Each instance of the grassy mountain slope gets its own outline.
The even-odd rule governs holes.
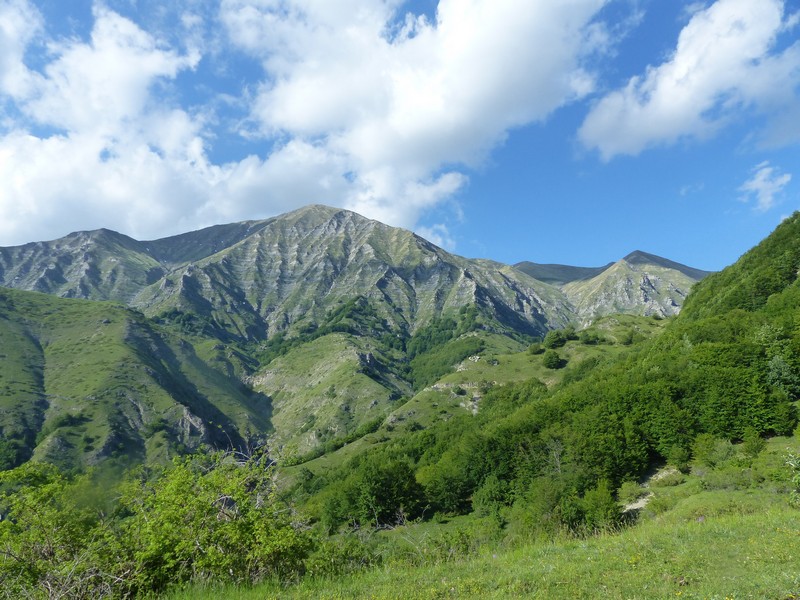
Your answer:
[[[738,309],[749,311],[764,309],[770,301],[778,302],[779,297],[774,295],[784,293],[788,288],[797,286],[798,271],[800,267],[800,216],[796,213],[780,224],[772,234],[746,253],[734,264],[704,280],[702,285],[698,285],[688,302],[685,318],[697,319]]]
[[[465,361],[460,368],[394,411],[392,419],[364,440],[340,450],[340,462],[332,455],[303,466],[324,479],[307,498],[309,510],[334,530],[345,522],[375,522],[359,501],[369,478],[385,470],[406,481],[409,488],[379,500],[384,525],[391,523],[401,505],[408,516],[420,516],[420,511],[462,514],[476,509],[476,498],[488,498],[500,512],[518,506],[537,514],[545,531],[553,526],[582,527],[599,517],[583,507],[624,482],[642,476],[655,461],[684,460],[704,444],[726,443],[750,436],[787,435],[797,424],[796,400],[800,397],[800,312],[800,287],[794,265],[761,303],[744,307],[715,301],[705,310],[701,303],[667,323],[660,333],[605,360],[592,359],[598,340],[549,341],[559,359],[569,358],[562,378],[551,377],[542,357],[496,355],[490,360]],[[790,255],[796,243],[800,215],[795,215],[746,259],[728,270],[698,283],[698,297],[713,291],[712,298],[740,298],[735,289],[749,290],[775,259]],[[622,342],[634,341],[636,331],[615,334]],[[505,376],[492,380],[485,376],[494,369]],[[578,362],[576,351],[583,344],[585,360]],[[397,467],[394,457],[403,457],[405,468]],[[644,319],[660,326],[664,321]],[[471,372],[481,379],[469,381]],[[312,490],[304,483],[300,492]]]
[[[0,368],[0,435],[13,446],[19,461],[32,457],[71,468],[85,467],[114,457],[122,462],[159,461],[183,448],[195,448],[201,443],[223,446],[244,446],[247,431],[255,436],[270,431],[268,399],[254,394],[214,362],[201,359],[190,342],[158,328],[140,314],[114,304],[64,299],[41,294],[0,289],[0,347],[4,356]]]
[[[275,432],[271,439],[272,451],[285,458],[305,453],[330,441],[347,436],[372,423],[378,427],[401,395],[410,393],[410,387],[388,367],[395,358],[385,356],[368,340],[344,333],[332,333],[309,342],[276,359],[255,374],[251,379],[254,389],[272,398],[272,422]]]
[[[29,413],[44,424],[37,452],[49,451],[47,442],[68,451],[88,424],[79,414],[47,413],[62,379],[80,394],[79,409],[95,405],[87,378],[119,372],[129,379],[139,373],[155,398],[163,388],[179,399],[196,376],[184,363],[200,371],[207,361],[222,375],[253,370],[258,384],[278,399],[272,420],[291,430],[309,410],[323,420],[300,424],[301,433],[283,444],[312,448],[310,431],[331,432],[323,455],[278,457],[275,501],[293,500],[309,520],[291,517],[290,531],[258,537],[237,512],[264,507],[262,495],[238,495],[231,505],[226,479],[214,486],[212,460],[203,456],[182,463],[153,485],[141,522],[158,515],[182,531],[190,543],[162,544],[171,531],[149,531],[147,561],[132,556],[144,580],[158,574],[151,590],[215,573],[219,581],[240,582],[226,566],[252,547],[285,559],[281,544],[301,529],[309,545],[293,544],[287,571],[258,570],[244,579],[249,584],[270,573],[282,586],[255,590],[260,596],[287,595],[286,579],[308,577],[300,595],[467,596],[713,596],[793,597],[799,585],[791,549],[800,483],[797,406],[800,393],[800,284],[798,277],[800,214],[796,214],[734,266],[699,283],[684,312],[671,319],[610,316],[586,331],[554,330],[524,350],[525,338],[512,335],[483,303],[442,312],[409,332],[394,328],[383,305],[369,294],[332,304],[314,323],[289,322],[288,335],[216,347],[206,338],[173,336],[170,328],[211,325],[173,317],[164,328],[117,306],[106,337],[96,321],[98,305],[20,295],[6,303],[9,325],[1,331],[28,356],[12,358],[23,373],[6,387],[42,399]],[[93,336],[117,369],[109,371],[98,356],[87,356],[93,372],[77,378],[70,371],[74,353]],[[228,532],[222,546],[210,539],[218,558],[192,574],[185,566],[215,554],[196,552],[204,530]],[[638,516],[642,525],[616,536],[597,535],[629,526],[635,517],[621,506],[652,492]],[[196,489],[212,499],[185,518],[173,519]],[[353,421],[345,408],[358,405],[363,413],[392,411],[386,419]],[[93,531],[116,531],[119,525],[97,518],[86,537],[94,545]],[[130,382],[102,404],[120,398],[137,407]],[[246,467],[229,457],[215,459],[222,474]],[[405,386],[415,394],[408,402],[382,395]],[[180,349],[198,355],[198,362],[167,360]],[[1,521],[4,539],[14,541],[14,518]],[[197,533],[184,527],[198,513],[204,520]],[[31,574],[32,585],[57,569],[49,567]],[[265,476],[260,454],[248,464]],[[121,547],[138,537],[110,535]],[[297,411],[287,400],[302,397]],[[354,368],[367,379],[347,377]],[[483,549],[494,552],[468,560]],[[360,262],[355,273],[370,273]],[[346,576],[373,566],[371,572]]]

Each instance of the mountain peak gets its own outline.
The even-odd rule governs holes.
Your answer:
[[[621,260],[631,265],[654,265],[678,271],[695,280],[701,280],[711,272],[698,269],[652,254],[639,250],[634,250]]]

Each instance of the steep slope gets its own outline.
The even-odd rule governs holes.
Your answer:
[[[0,436],[14,447],[18,461],[32,457],[72,468],[95,464],[113,457],[124,462],[157,461],[184,448],[195,448],[201,443],[222,446],[244,447],[248,433],[262,436],[270,430],[268,399],[253,393],[232,375],[221,348],[211,360],[201,360],[191,342],[159,329],[140,314],[113,304],[57,298],[37,293],[0,289]]]
[[[570,281],[561,287],[572,303],[581,322],[585,324],[605,315],[620,313],[647,315],[670,316],[677,314],[694,284],[706,273],[637,250],[590,279]]]
[[[686,304],[685,318],[696,319],[736,309],[751,311],[766,307],[773,295],[783,293],[789,288],[796,288],[798,275],[800,271],[800,213],[795,212],[792,216],[784,220],[769,237],[747,252],[734,264],[706,279],[696,289]]]
[[[658,320],[627,315],[608,317],[580,336],[549,349],[562,363],[553,367],[537,344],[523,354],[481,353],[398,407],[380,429],[334,454],[305,462],[304,481],[297,484],[298,494],[328,527],[359,522],[363,527],[396,523],[398,515],[425,518],[424,512],[500,516],[517,535],[530,536],[604,530],[619,519],[613,494],[625,482],[637,481],[656,464],[668,462],[679,470],[697,466],[693,473],[704,478],[710,468],[720,469],[702,485],[723,495],[738,489],[744,497],[767,478],[783,503],[792,487],[773,487],[790,477],[780,458],[774,475],[757,475],[751,468],[767,437],[792,435],[798,425],[797,408],[800,390],[800,213],[796,213],[736,264],[701,281],[676,319]],[[359,507],[356,500],[361,489],[385,491],[377,506]],[[600,496],[609,511],[602,514],[596,510]],[[620,267],[631,272],[640,256]],[[744,441],[741,454],[732,445]]]
[[[406,335],[443,312],[473,303],[497,320],[498,326],[512,331],[541,334],[550,328],[564,326],[572,317],[568,303],[559,291],[507,266],[489,261],[475,261],[454,256],[405,230],[389,227],[351,212],[322,206],[311,206],[272,219],[219,226],[160,240],[141,242],[110,231],[81,232],[53,241],[0,249],[0,285],[70,297],[120,301],[143,310],[148,316],[178,311],[200,319],[223,339],[266,339],[276,333],[320,323],[337,303],[364,294],[377,305],[390,330]]]
[[[554,264],[541,264],[526,262],[516,264],[515,268],[560,288],[566,295],[573,308],[578,324],[585,326],[600,317],[612,314],[627,314],[669,316],[677,314],[694,283],[704,278],[710,273],[654,255],[636,250],[617,262],[600,267],[576,267]]]
[[[59,296],[128,302],[144,287],[153,283],[163,276],[166,270],[148,251],[146,245],[116,232],[103,229],[91,232],[77,232],[55,241],[32,243],[16,247],[0,248],[0,284],[5,287],[48,293]]]
[[[341,209],[311,206],[272,219],[213,227],[165,239],[140,242],[107,230],[72,234],[61,240],[0,249],[0,279],[4,285],[64,296],[122,301],[142,313],[104,304],[44,307],[46,299],[25,300],[26,311],[8,309],[3,335],[16,350],[9,357],[5,399],[22,398],[23,409],[7,422],[26,423],[15,435],[22,449],[42,457],[61,456],[68,463],[83,465],[108,457],[109,438],[138,460],[155,456],[149,445],[152,431],[166,431],[173,448],[196,445],[199,441],[240,446],[251,436],[270,436],[270,448],[282,457],[312,453],[376,426],[407,399],[484,350],[505,345],[520,350],[530,343],[529,337],[615,311],[670,314],[664,306],[677,307],[691,284],[692,269],[639,252],[589,278],[596,270],[555,267],[548,272],[550,281],[571,280],[560,289],[504,264],[454,256],[406,230],[390,227]],[[97,411],[80,409],[82,417],[66,419],[70,428],[98,428],[83,445],[55,433],[49,422],[91,398],[102,398]],[[84,311],[69,329],[55,315]],[[44,343],[39,332],[51,329],[61,342]],[[50,352],[64,344],[63,355]],[[109,422],[128,424],[110,429]]]
[[[260,229],[232,246],[199,261],[174,270],[157,283],[143,290],[131,303],[152,316],[174,310],[204,316],[218,328],[239,339],[265,339],[279,332],[297,331],[323,323],[336,305],[363,294],[375,307],[389,332],[406,336],[437,315],[472,303],[494,318],[499,326],[515,332],[539,333],[566,324],[570,318],[569,306],[560,292],[506,266],[488,261],[471,261],[450,254],[406,230],[389,227],[347,211],[313,205],[266,222]]]

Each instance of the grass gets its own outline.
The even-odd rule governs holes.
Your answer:
[[[757,514],[729,514],[678,523],[654,520],[616,534],[605,534],[594,538],[565,540],[524,546],[514,550],[489,553],[471,559],[444,563],[418,568],[398,566],[386,567],[332,580],[312,580],[290,587],[268,584],[253,588],[192,588],[169,595],[170,600],[228,598],[232,600],[329,598],[334,599],[361,598],[393,599],[434,598],[531,598],[564,599],[600,597],[613,599],[658,598],[736,599],[743,598],[791,598],[800,592],[800,571],[795,550],[800,542],[797,511],[783,504]]]
[[[478,361],[465,360],[431,386],[425,388],[405,402],[398,402],[385,421],[389,426],[303,464],[317,476],[341,466],[345,461],[384,442],[405,434],[408,427],[418,426],[424,428],[479,409],[482,384],[499,385],[536,378],[552,388],[578,370],[582,364],[591,359],[610,359],[630,350],[631,346],[614,342],[632,330],[636,335],[636,342],[658,335],[669,320],[631,315],[615,315],[599,319],[588,331],[595,332],[608,342],[599,344],[585,344],[573,339],[557,350],[567,363],[563,369],[547,369],[542,364],[542,355],[529,354],[525,345],[499,334],[480,332],[486,346]],[[316,427],[331,420],[330,415],[319,416],[320,407],[308,408],[309,401],[319,398],[332,381],[339,385],[328,373],[315,373],[314,368],[333,371],[351,351],[342,343],[346,336],[337,334],[322,338],[293,351],[265,368],[273,379],[271,387],[292,395],[292,408],[306,407],[296,415],[278,414],[274,419],[277,428],[301,435],[303,422],[309,412],[317,414]],[[280,405],[281,393],[274,393],[268,386],[256,384],[256,388],[270,394]],[[353,372],[347,371],[345,380],[354,385]],[[284,472],[292,479],[296,469],[290,467]],[[302,387],[310,379],[314,384]],[[373,398],[381,396],[373,392]]]
[[[727,463],[710,468],[695,464],[691,472],[664,484],[665,479],[649,478],[644,487],[654,495],[632,527],[587,538],[562,537],[547,541],[526,539],[524,531],[513,537],[494,527],[470,514],[448,520],[417,523],[376,534],[384,559],[381,567],[328,579],[307,578],[295,585],[268,582],[256,587],[192,587],[169,594],[167,600],[226,598],[241,600],[329,598],[334,599],[520,598],[572,599],[577,598],[643,599],[655,598],[738,599],[749,598],[787,600],[800,597],[800,562],[796,550],[800,545],[800,511],[789,505],[790,473],[785,464],[786,452],[800,452],[800,436],[771,438],[760,455],[748,458],[738,444]],[[457,539],[460,532],[467,532],[468,555],[448,560],[448,553],[437,552],[437,541]]]

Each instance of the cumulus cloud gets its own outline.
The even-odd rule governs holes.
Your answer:
[[[233,43],[261,61],[265,72],[252,106],[251,118],[263,136],[280,136],[309,141],[331,156],[332,163],[345,165],[351,176],[344,202],[347,207],[395,224],[413,226],[425,211],[457,193],[468,179],[455,165],[476,166],[515,127],[544,119],[559,107],[592,91],[594,78],[581,67],[581,58],[607,40],[591,22],[605,0],[579,0],[565,4],[541,1],[440,0],[435,22],[411,15],[398,19],[399,1],[353,0],[343,6],[310,0],[289,3],[270,0],[223,0],[220,13]]]
[[[752,172],[751,176],[739,189],[742,194],[741,199],[746,202],[755,199],[755,211],[764,212],[772,208],[792,178],[791,174],[783,173],[776,167],[771,166],[767,160],[755,166]]]
[[[132,15],[124,16],[96,2],[89,36],[60,39],[49,34],[45,18],[30,0],[0,0],[0,219],[0,245],[63,235],[71,230],[108,226],[138,237],[154,237],[224,221],[265,217],[313,202],[342,206],[395,225],[415,228],[435,208],[451,202],[468,183],[467,169],[481,164],[513,128],[545,119],[561,106],[586,96],[595,88],[594,76],[582,66],[591,52],[608,50],[610,36],[594,18],[608,0],[573,0],[565,4],[542,0],[440,0],[435,20],[404,13],[402,0],[222,0],[212,15],[203,3],[187,2],[173,8],[183,40],[156,23],[149,30]],[[246,56],[261,69],[234,89],[223,66]],[[443,223],[424,230],[449,247],[455,243]],[[246,151],[237,156],[214,151],[232,138]],[[33,66],[25,55],[35,39],[46,51]],[[231,97],[247,114],[231,127]],[[206,89],[202,101],[191,95],[192,85]],[[186,84],[204,67],[204,76]]]
[[[151,88],[159,79],[170,79],[196,64],[198,56],[182,55],[162,48],[156,40],[128,20],[102,7],[96,9],[91,40],[50,41],[49,50],[53,58],[41,71],[28,70],[23,60],[24,48],[16,56],[13,80],[26,84],[3,88],[6,96],[12,98],[21,118],[3,120],[9,125],[0,137],[0,179],[5,183],[0,191],[0,239],[9,244],[32,240],[42,235],[62,235],[70,229],[111,226],[136,234],[165,228],[162,223],[175,222],[189,200],[186,188],[201,189],[203,182],[195,165],[206,168],[198,124],[183,110],[167,109],[152,102]],[[39,15],[30,5],[15,1],[11,7],[21,14]]]
[[[712,135],[740,110],[755,110],[768,115],[780,115],[799,110],[798,89],[800,82],[800,42],[780,51],[775,48],[779,36],[797,25],[797,18],[784,16],[783,0],[718,0],[703,11],[694,6],[690,21],[681,32],[673,56],[661,65],[649,67],[644,75],[632,77],[625,87],[607,94],[593,108],[580,129],[579,137],[587,147],[596,148],[606,160],[620,154],[634,155],[649,147],[673,143],[684,138],[704,138]],[[779,135],[773,124],[762,136],[762,143],[776,142]]]
[[[24,96],[28,91],[31,81],[31,73],[24,67],[23,60],[24,54],[28,45],[41,30],[42,26],[42,19],[39,12],[25,0],[11,0],[0,4],[0,94],[16,97]]]

